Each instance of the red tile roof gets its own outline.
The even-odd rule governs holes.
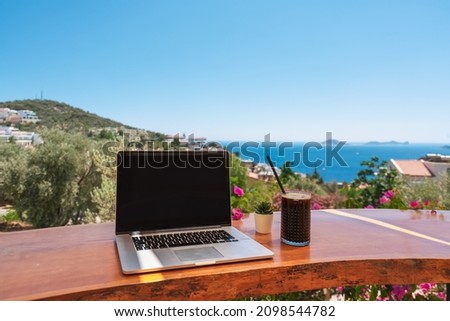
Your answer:
[[[391,163],[393,164],[400,174],[407,175],[407,176],[426,177],[430,177],[434,176],[432,174],[421,160],[395,160],[391,159]]]

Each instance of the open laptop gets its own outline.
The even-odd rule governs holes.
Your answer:
[[[122,151],[117,154],[116,234],[116,243],[123,273],[129,274],[248,260],[268,258],[274,257],[272,252],[231,225],[230,183],[229,179],[230,159],[228,151],[191,151],[187,152],[177,151]]]

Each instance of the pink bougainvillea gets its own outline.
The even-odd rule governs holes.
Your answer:
[[[236,185],[234,185],[234,189],[233,190],[235,195],[237,195],[239,197],[243,197],[244,195],[244,190],[238,186]]]
[[[379,201],[381,205],[382,205],[391,201],[392,200],[388,197],[384,195],[381,197],[380,197]]]
[[[243,216],[243,214],[240,208],[234,208],[236,209],[232,209],[232,219],[235,220],[240,220]]]
[[[414,209],[418,209],[420,206],[420,202],[416,200],[412,200],[410,203],[410,207]]]

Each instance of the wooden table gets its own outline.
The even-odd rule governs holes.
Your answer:
[[[240,221],[234,222],[235,226],[275,252],[275,258],[262,260],[127,276],[121,273],[114,240],[114,224],[110,223],[61,227],[17,232],[0,233],[0,300],[220,300],[346,285],[371,284],[394,284],[427,282],[450,283],[450,212],[438,210],[438,215],[431,215],[428,211],[370,210],[345,210],[312,211],[312,245],[302,248],[293,247],[280,243],[280,214],[276,213],[272,234],[260,235],[255,233],[253,215],[247,215]]]

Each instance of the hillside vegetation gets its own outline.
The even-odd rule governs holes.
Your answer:
[[[87,134],[90,129],[97,128],[103,128],[108,127],[133,129],[132,128],[119,122],[104,118],[97,115],[69,105],[64,103],[50,100],[21,100],[9,102],[0,102],[0,108],[8,108],[18,110],[30,110],[35,112],[41,121],[36,124],[23,124],[16,126],[24,130],[35,131],[41,127],[54,128],[60,129],[69,132],[79,132]]]

